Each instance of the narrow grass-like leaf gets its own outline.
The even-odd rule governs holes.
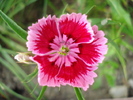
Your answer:
[[[41,91],[37,99],[37,100],[41,100],[43,96],[45,91],[47,88],[47,86],[43,86]]]
[[[6,7],[3,7],[3,12],[7,13],[11,8],[12,4],[13,4],[14,0],[8,0],[10,1],[6,0],[5,1],[5,3]],[[3,5],[4,5],[4,4],[3,3]]]
[[[119,0],[107,0],[111,3],[109,3],[115,10],[120,18],[123,18],[121,19],[127,23],[127,24],[131,26],[131,24],[132,26],[130,17],[129,13],[128,13],[124,10],[120,4]],[[124,15],[123,16],[123,14],[124,14]]]
[[[5,48],[3,48],[4,51],[11,55],[16,55],[16,51],[15,53],[13,50]]]
[[[26,2],[26,5],[28,5],[38,0],[26,0],[25,4]]]
[[[23,82],[29,82],[37,75],[38,71],[37,67],[33,72],[26,77]]]
[[[115,87],[115,78],[114,75],[113,77],[111,73],[111,75],[107,74],[105,76],[109,86],[113,87],[114,85]]]
[[[9,97],[5,92],[1,86],[0,87],[0,97],[5,98],[3,99],[9,100]]]
[[[54,12],[58,12],[57,8],[56,8],[50,0],[48,0],[48,6],[50,6],[50,7]]]
[[[84,7],[86,2],[86,0],[77,0],[77,4],[78,8],[77,11],[81,13],[82,13]]]
[[[125,23],[126,25],[126,27],[128,30],[129,31],[131,32],[125,32],[133,38],[133,33],[132,22],[130,17],[130,13],[127,12],[121,5],[120,0],[107,0],[109,5],[111,6],[112,10],[112,14],[117,21],[118,19],[121,23]]]
[[[21,81],[23,81],[23,79],[21,75],[14,69],[14,66],[13,66],[9,63],[4,60],[5,59],[0,58],[0,63],[6,67],[8,69]],[[31,92],[32,91],[28,85],[29,84],[23,83],[23,85],[30,94]],[[37,97],[33,94],[31,95],[35,98]],[[32,85],[31,83],[30,87]]]
[[[11,19],[5,14],[0,10],[0,15],[2,18],[13,30],[14,31],[21,37],[26,40],[27,34],[28,33],[19,26]]]
[[[5,4],[6,4],[6,0],[0,0],[0,10],[3,9]]]
[[[0,6],[1,4],[2,5],[3,0],[0,0]],[[0,9],[1,9],[1,5],[0,7]]]
[[[14,70],[13,66],[10,65],[10,63],[6,62],[4,59],[0,58],[0,63],[10,70],[21,82],[22,80],[22,78],[20,74],[15,70]],[[23,84],[30,93],[31,91],[31,90],[27,84],[23,83]]]
[[[37,83],[34,87],[34,88],[31,92],[30,94],[32,95],[37,88],[38,84]]]
[[[44,5],[43,10],[43,14],[46,18],[47,11],[47,8],[48,0],[44,0]]]
[[[26,48],[23,46],[22,46],[8,38],[3,37],[5,36],[0,35],[1,40],[9,47],[12,48],[10,49],[17,51],[15,50],[19,48],[19,51],[26,51]]]
[[[9,53],[6,53],[1,47],[0,50],[3,58],[4,56],[5,59],[7,60],[5,60],[1,58],[0,59],[0,63],[6,67],[8,69],[22,82],[27,75],[26,74],[14,61],[8,54]],[[29,85],[25,83],[23,83],[24,86],[29,93],[31,93],[32,89],[30,88],[35,86],[34,85],[31,81]],[[32,97],[36,98],[37,97],[33,94],[32,93]]]
[[[94,84],[92,86],[93,89],[97,89],[101,87],[102,85],[102,77],[100,76],[98,76],[95,80]]]
[[[11,18],[15,15],[20,11],[23,9],[25,8],[23,7],[27,6],[23,3],[21,1],[20,4],[19,2],[13,12],[8,14],[9,17]]]
[[[32,99],[25,97],[15,92],[8,87],[4,84],[1,82],[0,81],[0,86],[6,90],[8,92],[16,97],[21,99],[24,100],[32,100]]]
[[[9,63],[4,60],[5,59],[0,58],[0,63],[9,70],[16,76],[19,77],[17,78],[21,80],[21,76],[16,72],[15,71]]]
[[[74,87],[74,90],[76,94],[77,99],[80,100],[85,100],[81,92],[80,88]]]
[[[19,72],[17,73],[24,78],[26,77],[26,73],[18,66],[19,65],[15,63],[15,62],[5,51],[1,50],[1,52],[3,56],[10,64],[10,66],[14,66],[12,67],[17,71],[15,72]]]
[[[127,42],[125,41],[121,41],[122,46],[123,45],[128,49],[133,52],[133,45],[131,45]]]
[[[19,35],[15,35],[17,34],[11,31],[8,30],[11,30],[10,27],[6,26],[8,25],[4,26],[4,25],[0,27],[0,30],[2,34],[1,34],[4,38],[5,34],[7,36],[9,36],[9,38],[6,39],[9,39],[10,38],[11,40],[16,42],[17,40],[18,42],[17,43],[20,45],[21,44],[25,44],[25,40],[24,39],[20,39],[22,38],[17,36]],[[18,50],[20,50],[19,48]],[[1,21],[2,21],[2,20],[1,19]],[[23,45],[23,47],[24,47],[24,46]]]
[[[87,14],[95,7],[97,6],[95,5],[94,5],[90,8],[89,8],[85,14]]]
[[[115,48],[116,52],[118,58],[121,63],[123,70],[126,81],[127,79],[127,75],[126,64],[124,59],[119,48],[115,43],[109,36],[108,39],[110,43],[111,43],[114,48]]]
[[[68,6],[68,4],[66,4],[62,12],[62,14],[64,14],[66,9]]]

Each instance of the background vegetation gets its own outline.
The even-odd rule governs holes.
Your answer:
[[[87,14],[88,16],[88,20],[91,21],[92,25],[98,25],[100,29],[104,31],[108,40],[108,45],[109,49],[105,59],[103,63],[99,65],[99,69],[96,71],[98,74],[98,78],[96,78],[95,83],[92,87],[95,89],[99,89],[103,84],[107,83],[108,87],[114,86],[118,84],[123,84],[127,85],[128,79],[133,78],[131,67],[129,63],[130,63],[133,58],[133,20],[133,0],[0,0],[0,8],[5,14],[16,22],[20,26],[27,31],[27,27],[36,22],[40,18],[49,14],[59,16],[64,13],[69,13],[73,12]],[[34,78],[36,76],[37,72],[35,65],[30,65],[15,63],[14,56],[19,52],[23,52],[27,51],[25,44],[26,41],[17,35],[0,17],[0,99],[10,99],[10,97],[18,98],[23,100],[35,98],[39,95],[40,88],[35,81]],[[119,74],[120,71],[123,74]]]

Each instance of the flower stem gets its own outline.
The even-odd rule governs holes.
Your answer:
[[[41,100],[47,87],[48,86],[44,86],[43,88],[42,86],[42,89],[37,99],[35,100]]]
[[[76,94],[77,99],[80,100],[85,100],[80,89],[81,88],[74,87],[74,90]]]

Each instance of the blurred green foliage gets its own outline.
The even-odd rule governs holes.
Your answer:
[[[125,79],[128,79],[128,75],[126,69],[127,64],[125,59],[126,51],[130,51],[133,52],[132,39],[133,41],[133,18],[132,20],[133,14],[133,1],[131,0],[55,0],[57,1],[51,0],[1,0],[0,3],[0,8],[6,15],[14,20],[15,20],[16,16],[21,21],[28,19],[34,19],[34,20],[25,23],[18,22],[20,26],[26,29],[26,27],[32,23],[36,20],[36,21],[43,16],[47,16],[48,14],[60,16],[63,13],[69,13],[73,12],[86,13],[88,16],[88,20],[91,21],[92,25],[98,25],[99,29],[103,30],[106,34],[106,36],[108,39],[108,44],[107,44],[109,49],[105,59],[103,63],[99,65],[99,69],[97,70],[98,76],[98,78],[96,78],[96,82],[94,83],[93,88],[95,89],[99,88],[102,84],[104,84],[102,80],[103,80],[104,77],[106,79],[109,86],[114,86],[116,82],[116,71],[120,68],[124,69],[123,70],[123,74],[125,75]],[[12,31],[2,19],[0,19],[0,55],[1,53],[0,60],[1,64],[13,73],[21,82],[30,79],[28,78],[33,78],[36,74],[36,70],[32,73],[28,76],[23,69],[13,60],[13,56],[18,52],[23,52],[27,50],[25,46],[25,40],[22,39]],[[22,99],[23,97],[15,93],[3,83],[1,81],[0,86],[1,86],[0,90],[0,94],[4,96],[7,100],[8,99],[10,98],[7,96],[5,91],[6,91],[15,96]],[[33,90],[35,85],[31,80],[27,83],[22,83],[22,84],[28,92],[30,94],[32,91],[31,97],[35,99],[37,95],[40,90],[38,90],[36,95]],[[26,6],[30,8],[29,9],[25,9]],[[38,15],[38,12],[42,13]],[[30,98],[27,97],[25,100]],[[25,14],[24,16],[22,15]]]

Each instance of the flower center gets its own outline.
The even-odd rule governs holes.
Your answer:
[[[49,56],[50,56],[49,60],[50,62],[54,62],[57,66],[61,67],[63,65],[71,67],[69,66],[71,66],[73,62],[77,61],[76,59],[78,58],[78,54],[76,53],[80,53],[78,46],[78,44],[73,42],[75,41],[71,38],[68,39],[66,35],[61,36],[63,37],[57,37],[57,36],[54,38],[52,43],[50,43],[50,46],[52,50],[50,52]]]
[[[69,50],[69,48],[64,45],[64,46],[61,47],[58,53],[61,55],[67,56],[66,55],[68,54]]]

